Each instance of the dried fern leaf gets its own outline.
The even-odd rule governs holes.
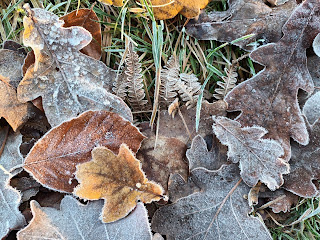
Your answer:
[[[126,67],[123,72],[119,75],[118,75],[116,80],[113,84],[113,88],[112,89],[115,95],[116,95],[122,99],[125,100],[127,96],[127,91],[128,83],[126,77],[127,79],[127,75],[125,73]]]
[[[133,46],[134,45],[130,42],[128,46],[128,53],[126,57],[125,62],[126,66],[124,72],[126,76],[127,87],[128,93],[128,101],[131,107],[135,110],[144,110],[145,106],[148,102],[145,98],[145,94],[143,80],[141,65],[138,54],[134,51]]]
[[[215,89],[216,94],[213,94],[214,97],[219,100],[224,99],[224,98],[227,94],[230,91],[236,86],[237,78],[238,75],[236,71],[236,67],[235,66],[231,66],[229,69],[225,68],[224,70],[226,74],[226,76],[223,76],[222,79],[225,82],[219,81],[218,80],[217,85],[220,87]]]
[[[180,81],[177,85],[179,88],[178,92],[180,96],[182,101],[186,102],[186,105],[190,107],[194,107],[196,105],[198,97],[201,91],[201,85],[198,81],[198,79],[195,74],[191,74],[182,73],[178,76],[180,77]]]
[[[179,70],[180,66],[178,61],[175,55],[172,55],[169,59],[166,66],[161,70],[161,76],[160,97],[160,104],[166,106],[168,106],[174,101],[178,94],[177,82],[180,82],[179,75]]]

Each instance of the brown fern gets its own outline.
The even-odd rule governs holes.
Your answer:
[[[194,107],[195,106],[198,99],[198,97],[201,91],[201,85],[198,81],[198,79],[195,74],[191,74],[182,73],[178,76],[180,77],[180,82],[176,85],[179,89],[178,91],[182,101],[186,102],[186,105],[190,107]]]
[[[224,98],[227,94],[229,92],[236,86],[237,78],[238,75],[236,71],[236,67],[232,65],[231,66],[229,69],[225,68],[224,70],[226,74],[227,75],[222,77],[223,82],[218,80],[217,85],[220,87],[215,89],[216,94],[213,94],[214,97],[219,100],[224,99]]]
[[[178,94],[177,82],[181,81],[180,80],[179,77],[179,67],[180,69],[179,63],[175,55],[172,55],[169,59],[166,66],[162,69],[161,74],[160,98],[160,103],[161,105],[166,107],[170,105],[176,98]]]
[[[125,100],[127,96],[127,91],[128,83],[126,78],[125,69],[121,74],[117,75],[117,79],[116,80],[113,84],[113,88],[112,89],[115,95],[116,95],[122,99]]]
[[[143,77],[141,73],[142,71],[141,67],[141,63],[139,63],[139,58],[138,54],[134,51],[133,46],[134,45],[130,42],[128,46],[128,53],[125,59],[125,62],[126,66],[124,70],[126,80],[127,84],[128,97],[127,99],[130,105],[133,109],[134,110],[143,111],[145,107],[148,102],[145,98],[145,94],[143,81]]]

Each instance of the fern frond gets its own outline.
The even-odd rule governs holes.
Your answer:
[[[128,86],[125,72],[124,71],[119,75],[118,76],[116,80],[113,84],[113,88],[112,89],[115,95],[116,95],[122,99],[125,100],[127,95],[127,86]]]
[[[180,81],[178,84],[179,89],[178,91],[182,101],[185,101],[187,106],[192,107],[196,105],[198,97],[201,91],[201,85],[198,81],[198,79],[195,74],[190,74],[182,73],[178,76],[180,77]]]
[[[161,105],[168,106],[174,101],[178,94],[177,82],[179,82],[180,81],[179,76],[179,70],[180,66],[178,61],[175,55],[172,55],[169,59],[166,66],[161,70],[161,76],[160,97],[160,101]]]
[[[130,42],[128,45],[128,53],[125,59],[125,62],[126,66],[124,72],[126,76],[127,87],[128,95],[128,101],[133,110],[140,110],[138,111],[144,110],[145,106],[148,102],[145,98],[145,94],[143,80],[141,65],[138,54],[134,51],[133,46],[134,45]]]
[[[219,100],[224,99],[224,98],[227,94],[229,92],[236,86],[237,78],[238,75],[236,71],[236,67],[232,65],[231,66],[229,69],[225,68],[224,70],[226,74],[226,76],[223,76],[222,79],[225,82],[219,81],[218,80],[217,85],[220,87],[215,89],[216,94],[213,94],[214,97]]]

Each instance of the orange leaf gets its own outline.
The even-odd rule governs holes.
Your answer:
[[[82,198],[90,200],[97,200],[102,198],[106,200],[103,209],[102,218],[103,222],[114,222],[126,216],[135,207],[138,200],[148,203],[162,199],[163,190],[161,186],[155,183],[148,181],[140,166],[140,162],[135,157],[129,148],[125,144],[121,144],[119,154],[115,155],[112,151],[105,147],[97,147],[93,149],[92,154],[93,161],[81,164],[77,166],[76,177],[80,184],[74,189],[74,194]]]
[[[108,5],[113,5],[117,7],[119,7],[123,6],[123,0],[99,0],[100,2],[105,4]]]
[[[200,13],[200,10],[206,7],[210,0],[174,0],[176,1],[170,0],[151,0],[153,8],[155,18],[160,20],[169,19],[174,17],[179,13],[188,18],[193,18],[197,17]]]

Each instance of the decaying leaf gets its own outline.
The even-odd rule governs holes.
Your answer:
[[[316,197],[320,195],[318,180],[320,179],[320,155],[319,151],[320,137],[320,122],[318,119],[312,126],[308,126],[310,137],[310,142],[307,146],[303,146],[296,143],[292,143],[292,156],[290,162],[290,174],[284,177],[285,181],[284,188],[293,193],[306,198]]]
[[[24,50],[26,49],[20,44],[14,41],[10,40],[5,40],[7,41],[3,42],[3,49],[6,49],[15,51],[22,55],[26,55],[28,53]]]
[[[267,43],[279,41],[282,36],[281,29],[297,5],[295,0],[290,0],[286,3],[280,6],[274,7],[269,7],[264,0],[229,0],[229,10],[222,12],[218,12],[202,13],[197,20],[190,21],[186,26],[186,30],[188,34],[193,36],[198,39],[205,40],[216,40],[224,42],[229,42],[249,34],[255,34],[254,37],[234,43],[236,45],[248,50],[252,50],[254,46],[248,46],[248,44],[257,40],[262,39]]]
[[[241,171],[241,176],[248,186],[255,186],[259,180],[267,185],[269,189],[274,190],[280,187],[283,183],[283,178],[282,174],[286,174],[289,173],[289,165],[284,160],[280,158],[284,153],[283,149],[279,143],[273,140],[263,139],[262,138],[267,132],[266,130],[260,127],[247,127],[241,128],[241,124],[234,120],[223,117],[214,117],[215,122],[213,126],[213,129],[217,137],[221,142],[223,144],[228,146],[228,158],[235,163],[239,162],[239,167]]]
[[[185,143],[192,140],[198,134],[205,138],[207,136],[212,134],[212,123],[213,125],[212,115],[225,116],[227,107],[226,103],[223,101],[218,101],[213,103],[209,103],[206,101],[202,102],[201,115],[199,126],[199,130],[200,131],[196,132],[196,109],[192,108],[188,110],[186,106],[180,108],[181,113],[186,123],[188,130],[183,122],[180,115],[176,114],[176,115],[173,119],[166,110],[160,112],[159,135],[169,138],[176,138]],[[187,132],[189,131],[191,135]]]
[[[118,113],[128,120],[132,120],[132,113],[126,104],[118,97],[108,92],[111,88],[115,75],[112,71],[101,62],[85,55],[78,51],[88,45],[92,38],[90,33],[82,27],[75,26],[68,28],[62,27],[63,23],[56,15],[43,9],[30,9],[27,4],[25,7],[28,13],[24,18],[24,26],[25,28],[23,41],[26,46],[31,46],[34,52],[36,61],[34,65],[30,67],[18,87],[18,99],[23,102],[30,101],[42,95],[43,107],[49,122],[52,126],[56,126],[62,122],[70,119],[87,110],[109,110]]]
[[[102,54],[101,45],[101,29],[99,21],[99,19],[93,10],[89,9],[78,9],[60,18],[60,20],[64,21],[63,27],[67,28],[69,27],[76,26],[80,26],[84,28],[90,32],[92,36],[92,41],[79,52],[81,52],[98,60],[101,58],[101,52]]]
[[[219,142],[215,136],[213,137],[212,148],[209,152],[207,146],[207,145],[204,139],[199,135],[197,135],[192,141],[191,148],[187,150],[186,155],[189,161],[189,166],[190,170],[200,167],[203,167],[209,170],[215,170],[219,169],[222,165],[227,163],[227,151],[226,147],[222,146]]]
[[[188,18],[193,18],[197,17],[200,13],[200,10],[206,7],[210,0],[201,0],[197,1],[191,0],[178,0],[174,1],[166,0],[151,0],[152,5],[155,18],[160,20],[169,19],[174,17],[179,13]]]
[[[97,147],[92,150],[92,161],[78,165],[77,168],[76,177],[80,184],[74,189],[74,194],[81,198],[91,200],[105,199],[104,206],[102,212],[102,221],[107,223],[116,221],[128,215],[136,205],[138,200],[147,203],[154,201],[157,201],[163,198],[163,190],[161,186],[148,180],[141,169],[139,160],[137,160],[129,148],[125,144],[121,144],[119,154],[115,155],[112,151],[104,147]]]
[[[2,153],[0,157],[0,167],[1,165],[0,174],[0,237],[2,239],[7,235],[10,230],[20,228],[25,224],[25,220],[19,209],[20,202],[21,198],[20,193],[9,185],[10,178],[13,176],[8,174],[10,170],[23,162],[23,158],[19,152],[19,146],[21,143],[21,135],[17,133],[9,136],[7,140],[4,148]],[[4,133],[7,130],[1,129],[0,133],[1,137],[1,141],[0,144],[2,144],[4,139]]]
[[[1,49],[0,52],[0,110],[0,117],[4,117],[13,129],[15,131],[21,127],[28,119],[31,114],[32,104],[28,103],[22,103],[18,101],[16,89],[18,85],[22,78],[22,66],[24,59],[24,55],[17,51],[5,49]]]
[[[137,153],[137,158],[142,162],[142,168],[149,180],[154,181],[158,183],[163,187],[166,193],[168,186],[168,181],[170,174],[178,173],[185,179],[187,179],[188,173],[188,168],[187,161],[185,155],[187,148],[186,144],[182,142],[176,138],[169,138],[159,135],[157,139],[155,133],[149,128],[146,129],[141,132],[148,138],[144,140],[140,149]],[[157,143],[155,147],[155,142]]]
[[[115,113],[104,111],[89,111],[82,114],[78,117],[63,123],[47,132],[34,146],[26,157],[25,162],[24,169],[33,175],[39,182],[47,187],[61,191],[72,192],[77,183],[73,180],[77,164],[90,161],[92,149],[97,146],[105,146],[117,154],[121,144],[126,143],[132,151],[136,153],[140,147],[141,143],[144,137],[135,126]]]
[[[210,171],[203,168],[197,168],[192,171],[192,178],[202,191],[180,199],[175,204],[167,205],[157,210],[152,220],[152,230],[161,234],[170,236],[176,239],[213,239],[236,240],[252,239],[263,240],[272,239],[267,229],[259,219],[248,215],[250,211],[247,200],[242,197],[249,192],[249,188],[243,182],[239,183],[240,178],[237,166],[233,164],[231,165],[225,165],[220,169],[216,171]]]
[[[283,189],[282,189],[277,190],[277,191],[269,193],[269,202],[264,205],[269,205],[269,209],[270,207],[274,213],[278,213],[282,212],[287,213],[285,212],[290,212],[292,206],[295,206],[299,201],[299,196],[298,196],[287,191]],[[265,194],[259,194],[262,196],[258,196],[264,198],[265,198],[268,193],[263,193]]]
[[[148,220],[147,212],[142,203],[138,203],[134,211],[127,217],[115,223],[106,224],[101,222],[99,218],[100,212],[103,205],[102,201],[89,202],[86,206],[82,204],[70,196],[66,196],[61,203],[60,210],[47,207],[41,207],[35,200],[31,201],[31,208],[34,217],[27,227],[17,233],[18,240],[52,239],[67,240],[76,240],[80,239],[91,240],[102,240],[106,239],[115,240],[125,240],[129,239],[138,240],[151,240],[151,233]]]
[[[290,158],[290,136],[299,143],[305,145],[308,143],[309,139],[306,127],[297,99],[298,90],[301,89],[311,93],[313,90],[313,83],[307,67],[306,49],[311,46],[314,38],[320,31],[320,2],[317,0],[307,0],[302,3],[293,13],[283,28],[284,35],[279,42],[266,45],[252,52],[250,56],[253,60],[265,66],[265,69],[260,72],[252,78],[240,84],[235,88],[226,96],[225,100],[228,104],[228,110],[233,111],[242,111],[236,120],[240,122],[242,126],[260,126],[268,130],[268,134],[264,137],[273,139],[280,142],[285,152],[284,158],[287,162]]]

